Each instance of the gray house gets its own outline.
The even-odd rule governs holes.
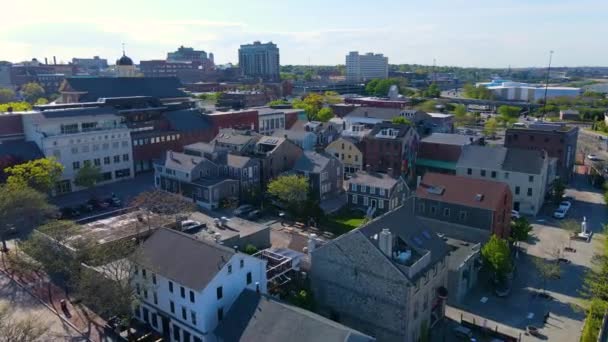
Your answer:
[[[400,177],[394,177],[385,173],[359,171],[346,181],[348,198],[348,204],[352,207],[360,208],[366,212],[370,216],[379,215],[394,209],[403,204],[404,199],[410,192],[404,180]]]
[[[405,205],[373,220],[363,226],[324,244],[311,252],[311,283],[320,311],[337,321],[383,341],[418,341],[424,326],[432,328],[436,322],[444,316],[445,303],[447,298],[448,256],[450,249],[444,241],[431,231],[414,214],[410,199]]]
[[[321,201],[333,198],[343,192],[343,167],[341,162],[333,156],[325,152],[304,151],[302,155],[296,162],[294,166],[294,171],[309,178],[310,191],[312,198]]]

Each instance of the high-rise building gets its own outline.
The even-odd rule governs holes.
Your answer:
[[[359,82],[374,79],[381,79],[388,78],[388,57],[386,57],[381,54],[368,53],[361,55],[356,51],[352,51],[346,57],[346,77],[347,81],[352,81]]]
[[[207,52],[203,50],[195,50],[190,47],[184,47],[182,44],[175,52],[171,52],[167,53],[167,61],[174,62],[204,62],[208,60]]]
[[[256,41],[252,44],[241,45],[239,51],[239,65],[243,76],[258,78],[268,81],[279,81],[280,66],[279,55],[279,50],[275,44],[271,42],[263,44],[259,41]]]

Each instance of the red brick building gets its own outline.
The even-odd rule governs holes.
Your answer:
[[[242,110],[240,111],[216,112],[206,115],[209,119],[213,127],[214,136],[218,134],[220,129],[229,128],[245,130],[251,130],[258,131],[259,127],[258,112],[257,110]]]
[[[345,104],[359,104],[363,106],[369,107],[390,108],[406,108],[412,103],[408,100],[393,100],[371,97],[356,97],[352,98],[345,98]]]
[[[415,129],[407,125],[398,125],[387,123],[381,123],[376,125],[364,139],[363,143],[364,149],[364,161],[367,171],[381,172],[388,173],[396,177],[403,175],[414,176],[413,167],[415,163],[419,136]]]

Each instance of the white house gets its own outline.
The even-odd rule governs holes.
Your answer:
[[[133,284],[141,299],[141,304],[135,308],[135,315],[139,320],[149,323],[151,327],[163,335],[167,341],[201,342],[213,340],[213,332],[240,294],[246,289],[267,293],[266,261],[251,256],[212,242],[201,240],[177,231],[163,228],[154,233],[149,239],[145,241],[135,256],[136,266]]]
[[[54,157],[65,167],[62,176],[56,187],[56,193],[65,193],[80,189],[74,183],[74,179],[79,169],[86,165],[92,165],[100,168],[102,176],[99,183],[107,183],[133,177],[133,163],[130,130],[122,123],[122,119],[113,108],[101,107],[56,109],[23,113],[23,119],[24,131],[26,140],[35,142],[46,157]]]

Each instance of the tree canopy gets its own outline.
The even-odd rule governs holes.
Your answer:
[[[266,105],[270,106],[285,105],[289,104],[289,101],[282,99],[279,99],[271,101]]]
[[[465,84],[463,88],[463,95],[468,98],[479,99],[484,99],[489,100],[494,99],[494,95],[491,90],[490,90],[483,86],[476,87],[475,85],[468,83],[470,84]]]
[[[388,95],[388,91],[392,85],[397,85],[400,91],[407,86],[405,79],[391,78],[387,79],[373,79],[369,81],[366,85],[365,90],[368,95],[375,96],[380,96],[384,97]]]
[[[24,111],[28,111],[32,109],[32,105],[27,102],[7,102],[9,103],[0,104],[0,112],[8,112],[10,108],[13,112]]]
[[[312,121],[315,120],[323,121],[318,117],[321,110],[324,109],[324,105],[328,104],[332,104],[339,103],[340,99],[338,94],[334,92],[327,92],[323,94],[315,93],[309,93],[303,100],[297,99],[293,101],[293,107],[295,108],[304,109],[306,112],[308,120]],[[322,117],[328,120],[333,116],[333,111],[331,117],[327,118],[330,112],[324,111]]]
[[[289,207],[295,209],[307,200],[309,188],[308,182],[306,177],[298,175],[283,175],[272,180],[268,185],[268,193],[273,196],[274,196],[280,201]]]
[[[393,117],[391,121],[392,121],[393,124],[412,125],[412,122],[408,119],[402,116],[395,116],[397,117]]]
[[[34,82],[29,82],[31,83],[27,83],[21,87],[21,92],[23,96],[28,103],[34,103],[40,98],[44,97],[45,93],[45,91],[43,87],[39,84]]]
[[[44,193],[49,193],[53,188],[63,172],[63,166],[53,158],[43,158],[30,161],[9,167],[4,170],[8,176],[6,184],[20,186],[27,186]]]
[[[441,93],[440,89],[439,88],[436,83],[432,83],[429,87],[425,89],[421,92],[421,96],[423,97],[436,98],[440,97]]]
[[[437,111],[437,107],[436,107],[439,103],[435,100],[427,100],[417,106],[416,105],[416,109],[421,110],[427,112],[433,112]]]
[[[317,114],[316,119],[317,120],[322,122],[326,122],[330,120],[330,119],[334,117],[334,114],[332,109],[328,107],[323,107],[325,108],[321,108]]]
[[[45,320],[35,316],[29,315],[22,317],[22,315],[15,315],[15,308],[7,304],[0,305],[0,341],[7,342],[24,342],[37,341],[43,337],[48,332],[50,327],[45,321]]]
[[[515,241],[528,241],[529,234],[532,229],[532,227],[528,221],[524,216],[520,218],[516,219],[511,222],[511,238]]]
[[[498,123],[496,119],[497,118],[489,118],[484,125],[483,131],[484,135],[489,136],[495,136],[497,132],[498,127]]]
[[[16,96],[15,92],[11,89],[9,88],[0,88],[0,104],[3,104],[11,102],[15,100]]]
[[[507,241],[502,239],[495,235],[492,235],[489,241],[482,247],[481,252],[482,257],[485,263],[494,274],[498,280],[504,280],[507,275],[512,269],[512,265],[509,247]]]
[[[102,173],[100,168],[96,166],[90,164],[86,164],[76,172],[74,181],[75,185],[86,188],[91,188],[95,186],[97,182],[101,179],[101,175]]]

